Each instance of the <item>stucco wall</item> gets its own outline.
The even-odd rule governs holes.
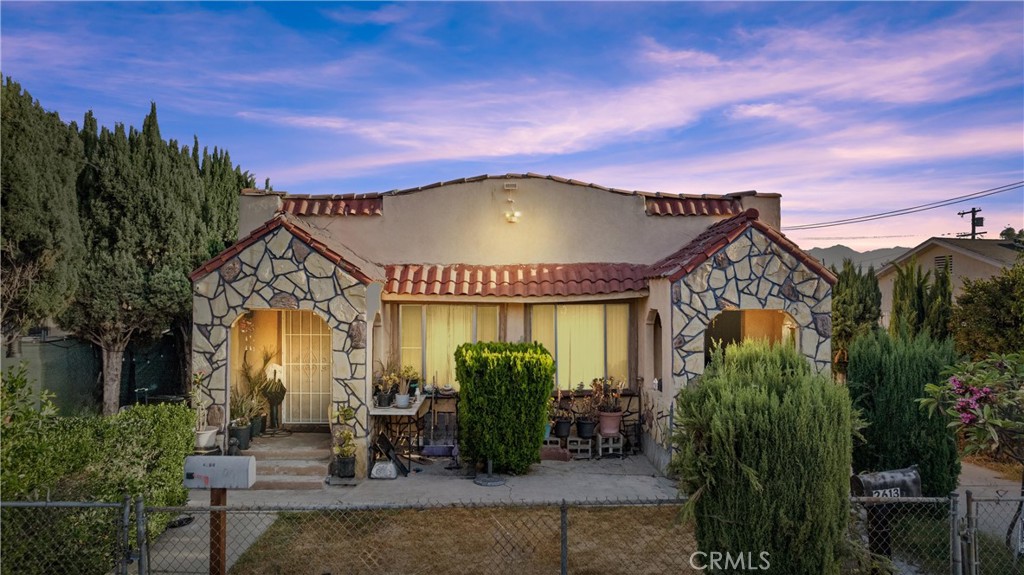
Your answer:
[[[209,374],[210,399],[221,405],[228,414],[229,373],[239,368],[229,362],[230,330],[238,317],[250,310],[275,309],[296,309],[311,310],[327,322],[332,330],[332,396],[334,401],[348,404],[356,410],[357,474],[365,477],[367,461],[368,375],[366,352],[369,336],[365,318],[374,314],[379,304],[379,285],[366,286],[347,274],[282,228],[278,228],[196,282],[193,291],[193,370],[202,370]]]
[[[383,197],[383,216],[303,216],[304,221],[325,230],[360,256],[379,263],[457,263],[492,264],[603,262],[651,263],[681,248],[708,226],[728,216],[646,216],[644,198],[536,178],[494,179],[445,186],[417,192]],[[241,196],[243,220],[239,225],[242,237],[272,215],[267,210],[278,197]],[[743,208],[754,207],[764,212],[763,222],[777,225],[779,197],[775,195],[753,196],[740,196]],[[523,212],[517,223],[507,223],[504,214],[509,208],[504,183],[515,183],[519,188],[511,192],[515,210]]]
[[[935,258],[941,256],[952,256],[953,270],[951,281],[954,301],[962,292],[965,278],[974,280],[990,278],[1001,273],[1001,268],[942,245],[934,244],[921,250],[915,256],[917,264],[926,272],[931,272],[933,279],[936,273]],[[890,267],[878,275],[879,288],[881,293],[881,322],[884,327],[888,327],[892,309],[892,302],[894,283],[897,274],[894,268]]]

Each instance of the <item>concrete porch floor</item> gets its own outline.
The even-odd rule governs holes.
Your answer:
[[[544,502],[589,500],[594,501],[633,499],[661,499],[677,497],[675,482],[665,477],[641,453],[620,458],[616,456],[593,460],[545,461],[534,464],[525,476],[504,476],[507,484],[497,487],[481,487],[471,481],[476,473],[461,467],[451,469],[452,458],[420,458],[412,463],[409,476],[390,480],[359,480],[355,486],[330,486],[323,483],[317,488],[285,489],[233,490],[228,493],[229,506],[367,504],[479,502],[510,501]],[[289,453],[307,454],[321,452],[325,455],[320,481],[326,476],[330,441],[328,434],[312,433],[294,433],[290,436],[258,438],[244,454],[258,457],[257,483],[261,481],[259,461],[284,456]],[[202,490],[191,490],[189,505],[209,505],[209,493]]]

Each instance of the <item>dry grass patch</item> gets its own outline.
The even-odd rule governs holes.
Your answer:
[[[394,510],[283,512],[268,530],[241,556],[230,572],[237,574],[271,575],[302,574],[411,574],[444,573],[475,575],[486,573],[557,573],[560,565],[560,514],[557,506],[533,507],[440,508],[419,510]],[[579,574],[669,574],[698,573],[688,567],[689,554],[697,549],[691,529],[677,524],[678,505],[569,508],[568,554],[570,571]]]

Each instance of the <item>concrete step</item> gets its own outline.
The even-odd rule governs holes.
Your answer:
[[[322,449],[251,449],[242,452],[242,455],[250,455],[255,457],[257,461],[321,461],[325,462],[330,460],[331,456],[331,452],[329,447]]]
[[[282,475],[272,474],[264,475],[257,473],[256,480],[250,490],[319,490],[324,489],[325,481],[327,474],[325,468],[318,475],[314,476]]]
[[[257,476],[264,475],[318,476],[322,476],[326,475],[328,469],[329,461],[325,460],[280,460],[273,459],[269,460],[257,460],[256,470]]]

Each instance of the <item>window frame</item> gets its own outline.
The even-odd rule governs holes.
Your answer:
[[[480,340],[478,330],[479,326],[478,315],[481,308],[495,308],[495,341],[504,341],[503,305],[498,303],[428,302],[419,302],[411,301],[398,303],[395,316],[398,357],[401,365],[407,365],[402,359],[404,344],[404,309],[408,307],[420,307],[419,365],[414,366],[421,375],[422,381],[427,381],[426,369],[427,355],[427,335],[428,331],[427,318],[427,306],[454,306],[471,307],[473,311],[471,323],[472,341],[468,343],[476,343]]]

